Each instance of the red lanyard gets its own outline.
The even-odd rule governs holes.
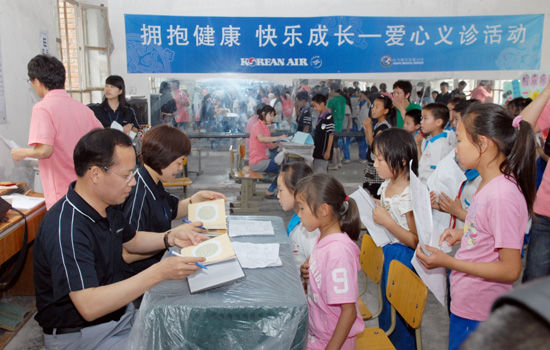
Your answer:
[[[456,216],[455,216],[451,214],[449,226],[452,230],[453,229],[456,227]],[[465,180],[461,185],[460,190],[459,188],[458,198],[460,199],[462,192],[468,180]]]

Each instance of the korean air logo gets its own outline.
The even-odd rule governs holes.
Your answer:
[[[320,56],[312,56],[310,60],[310,65],[315,68],[317,69],[321,68],[322,64],[322,58],[321,60]]]
[[[255,66],[256,64],[256,59],[253,57],[249,57],[251,58],[241,58],[241,66]]]
[[[387,55],[382,57],[380,62],[383,67],[390,67],[392,64],[392,58],[389,56]]]

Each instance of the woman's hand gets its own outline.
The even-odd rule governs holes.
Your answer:
[[[190,202],[193,203],[197,203],[210,200],[221,199],[227,200],[227,199],[224,194],[218,192],[203,190],[196,193],[192,196],[191,197]]]
[[[198,244],[204,241],[210,239],[201,233],[207,232],[202,227],[202,222],[198,221],[189,224],[183,224],[171,229],[168,237],[170,245],[175,245],[181,248]]]
[[[131,133],[129,132],[133,130],[132,129],[133,124],[129,123],[123,126],[123,132],[128,135]]]
[[[419,244],[416,250],[416,255],[418,259],[426,268],[431,269],[438,267],[448,267],[449,265],[450,259],[454,259],[442,251],[436,248],[424,244],[424,248],[430,255],[425,254],[423,249],[420,244]]]

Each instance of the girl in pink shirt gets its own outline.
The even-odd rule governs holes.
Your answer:
[[[521,271],[521,251],[525,229],[529,216],[532,212],[535,195],[535,139],[530,125],[519,117],[513,119],[503,107],[493,104],[472,104],[468,110],[466,117],[458,124],[456,153],[461,166],[466,169],[477,169],[482,180],[468,210],[463,231],[447,229],[441,236],[440,244],[444,242],[450,245],[460,242],[460,247],[454,258],[433,247],[425,246],[429,256],[421,249],[416,250],[418,259],[428,268],[432,268],[442,266],[453,270],[450,277],[451,311],[449,337],[449,349],[458,349],[464,340],[477,328],[478,324],[489,316],[491,306],[497,297],[511,289],[513,282],[519,278]]]
[[[299,180],[296,186],[295,197],[297,202],[298,214],[305,229],[310,232],[319,229],[320,236],[314,247],[309,260],[308,283],[309,326],[308,349],[355,349],[356,336],[364,330],[364,324],[358,312],[356,303],[358,296],[357,274],[360,269],[359,257],[360,251],[354,240],[358,238],[360,227],[359,214],[355,201],[347,196],[341,183],[331,176],[324,174],[316,174]]]

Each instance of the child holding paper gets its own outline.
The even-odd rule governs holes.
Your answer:
[[[375,160],[374,165],[378,174],[384,181],[378,191],[380,198],[380,203],[373,211],[373,218],[374,222],[383,226],[400,242],[383,246],[384,258],[384,263],[381,282],[384,290],[386,286],[390,262],[397,259],[415,272],[411,262],[418,241],[411,200],[409,173],[409,165],[412,161],[412,171],[416,174],[418,170],[417,148],[411,133],[403,129],[393,128],[382,132],[374,139],[373,146]],[[405,321],[397,314],[397,322],[395,331],[391,334],[390,339],[397,349],[410,349],[415,347],[414,330],[407,328]],[[391,307],[385,293],[382,293],[383,307],[379,319],[379,327],[387,331],[390,327],[391,321]]]
[[[277,181],[278,192],[277,197],[281,206],[284,211],[293,210],[297,210],[296,206],[295,193],[296,185],[299,180],[313,174],[312,169],[303,161],[297,161],[289,163],[283,163]],[[297,266],[301,266],[311,254],[313,247],[319,236],[319,230],[316,229],[311,232],[305,229],[300,220],[299,216],[295,213],[292,217],[288,225],[287,233],[291,241],[291,246]]]
[[[498,297],[512,288],[512,284],[520,275],[522,267],[521,260],[521,250],[523,243],[523,237],[529,216],[532,212],[535,195],[535,139],[530,125],[519,117],[513,119],[502,106],[491,104],[472,104],[462,122],[458,123],[456,152],[462,168],[478,170],[482,180],[474,196],[466,217],[464,230],[446,230],[439,240],[453,246],[460,241],[460,247],[454,258],[433,247],[425,246],[429,256],[421,249],[417,249],[417,258],[426,268],[445,267],[453,270],[450,277],[451,310],[449,336],[449,349],[458,349],[462,343],[477,326],[489,316],[491,306]]]
[[[360,251],[354,240],[358,238],[360,227],[359,214],[355,201],[347,196],[341,183],[331,176],[324,174],[316,174],[300,180],[296,186],[295,197],[297,202],[298,214],[304,227],[309,231],[320,229],[320,236],[314,247],[309,260],[309,278],[308,292],[309,324],[308,349],[355,349],[357,335],[363,331],[365,325],[358,312],[356,302],[359,295],[357,280],[357,274],[360,269],[359,257]]]

